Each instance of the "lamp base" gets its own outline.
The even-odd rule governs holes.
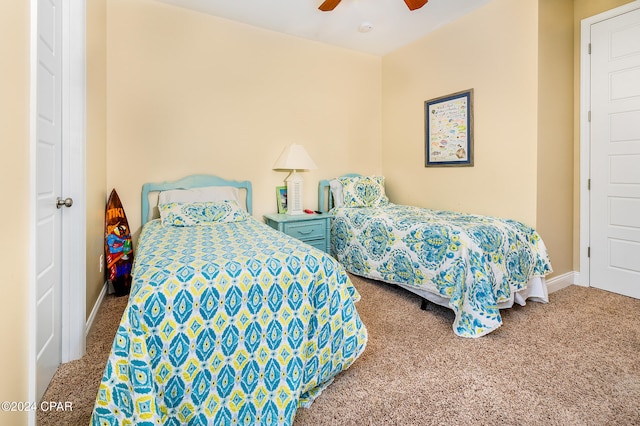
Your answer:
[[[303,179],[301,175],[297,174],[295,170],[293,170],[286,180],[287,190],[287,215],[298,215],[303,214],[302,197]]]

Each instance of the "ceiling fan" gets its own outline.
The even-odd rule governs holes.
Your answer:
[[[334,9],[342,0],[326,0],[320,5],[319,10],[324,11],[330,11]],[[413,11],[420,8],[426,4],[429,0],[404,0],[409,9]]]

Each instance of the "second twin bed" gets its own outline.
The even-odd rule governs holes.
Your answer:
[[[547,303],[548,295],[544,277],[552,271],[546,248],[540,236],[534,229],[519,221],[395,204],[390,202],[385,193],[384,178],[380,176],[363,176],[352,174],[335,179],[321,181],[319,188],[319,204],[321,209],[328,209],[331,216],[331,252],[347,271],[357,275],[398,285],[420,296],[425,300],[450,308],[456,313],[453,328],[456,334],[465,337],[479,337],[497,329],[502,323],[500,309],[510,308],[514,302],[524,306],[526,299]]]

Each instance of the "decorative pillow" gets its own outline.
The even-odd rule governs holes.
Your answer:
[[[385,194],[384,183],[384,177],[380,176],[362,176],[358,177],[341,177],[337,179],[342,183],[343,191],[343,201],[345,207],[376,207],[388,204],[389,200]]]
[[[162,204],[159,207],[162,224],[165,226],[183,226],[181,227],[203,225],[218,222],[236,222],[248,219],[248,213],[241,209],[235,201],[229,201],[202,202],[186,203],[174,202]]]

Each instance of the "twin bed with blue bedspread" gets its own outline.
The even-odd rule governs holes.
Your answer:
[[[93,425],[160,425],[291,425],[298,407],[306,407],[342,371],[352,365],[365,348],[367,333],[354,306],[359,296],[341,265],[328,255],[273,229],[251,217],[235,199],[234,191],[240,188],[247,192],[246,209],[251,211],[251,186],[249,182],[226,181],[215,177],[195,176],[178,182],[146,185],[143,189],[143,222],[148,219],[148,193],[160,191],[160,218],[147,222],[141,232],[134,266],[132,288],[100,385],[92,417]],[[196,187],[185,194],[179,191]]]
[[[383,176],[346,175],[337,179],[321,181],[319,189],[319,204],[321,209],[328,207],[332,216],[331,235],[331,252],[348,271],[354,274],[398,285],[419,295],[426,300],[451,308],[455,314],[453,329],[456,334],[465,337],[480,337],[500,327],[502,323],[500,309],[511,307],[514,302],[523,305],[527,299],[542,302],[549,301],[544,277],[552,271],[546,248],[538,233],[532,228],[518,221],[491,217],[427,209],[390,203],[385,194]]]

